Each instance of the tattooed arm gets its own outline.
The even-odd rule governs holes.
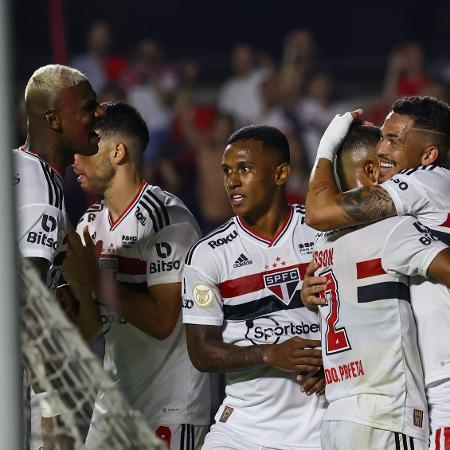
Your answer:
[[[390,195],[379,185],[358,188],[347,192],[340,192],[335,181],[333,164],[329,160],[321,158],[316,162],[311,173],[306,201],[306,223],[316,229],[326,231],[342,227],[373,222],[396,215],[396,210]]]
[[[294,337],[280,344],[240,346],[222,342],[221,327],[206,325],[198,325],[188,324],[186,330],[188,351],[193,365],[201,372],[228,372],[247,368],[267,366],[272,366],[284,371],[300,373],[315,371],[322,366],[321,350],[314,347],[320,347],[320,340],[310,340]]]

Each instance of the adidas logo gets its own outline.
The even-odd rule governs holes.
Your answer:
[[[248,259],[242,252],[241,254],[238,258],[233,265],[234,268],[242,267],[243,266],[253,264],[253,261]]]

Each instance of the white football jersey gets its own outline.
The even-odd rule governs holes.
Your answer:
[[[14,184],[16,200],[17,226],[17,234],[19,249],[24,257],[44,258],[52,263],[47,278],[47,285],[53,292],[56,288],[61,266],[68,245],[64,242],[68,232],[69,222],[65,207],[63,192],[63,181],[59,174],[37,155],[20,148],[13,150],[14,164]]]
[[[423,227],[415,218],[409,217],[392,218],[359,228],[350,228],[322,234],[316,242],[314,260],[320,266],[316,274],[327,277],[327,288],[322,295],[327,304],[319,308],[322,319],[322,349],[326,381],[326,398],[330,402],[324,420],[344,420],[400,433],[426,441],[429,435],[427,405],[424,390],[422,367],[417,344],[416,328],[410,304],[408,276],[425,275],[432,260],[447,246],[424,231]]]
[[[175,329],[166,340],[157,340],[129,323],[116,313],[100,303],[100,318],[103,325],[106,344],[104,365],[118,382],[131,406],[142,412],[150,426],[177,424],[205,425],[209,423],[209,375],[198,372],[192,365],[188,356],[181,314]],[[100,261],[102,269],[114,271],[119,282],[130,289],[144,293],[148,293],[148,286],[181,282],[184,259],[189,248],[200,236],[198,226],[193,216],[178,198],[156,187],[143,182],[136,196],[116,221],[112,221],[110,213],[103,202],[95,204],[88,209],[78,224],[77,231],[81,234],[87,225],[90,234],[98,246],[101,241],[102,253]],[[96,440],[96,416],[106,410],[102,402],[107,392],[99,395],[96,404],[89,439]],[[112,290],[107,301],[113,301],[114,292]]]
[[[320,339],[320,331],[317,314],[307,310],[301,302],[299,293],[304,273],[312,255],[314,239],[316,232],[304,224],[304,207],[292,205],[289,217],[275,238],[270,240],[254,233],[239,217],[235,217],[198,242],[188,253],[184,272],[183,297],[183,322],[190,324],[221,326],[223,342],[241,346],[280,343],[295,336],[311,339]],[[320,448],[320,426],[325,406],[324,397],[308,396],[300,392],[294,373],[284,372],[271,367],[262,367],[227,373],[226,397],[215,417],[216,423],[258,445],[279,448]]]
[[[390,194],[399,215],[409,214],[416,217],[444,242],[450,245],[450,171],[444,168],[430,165],[404,170],[381,185]],[[440,381],[450,378],[450,334],[448,330],[450,319],[450,292],[446,286],[419,277],[411,279],[411,302],[418,329],[418,338],[427,386]]]

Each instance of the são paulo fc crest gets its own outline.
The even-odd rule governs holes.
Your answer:
[[[290,268],[292,269],[287,269],[269,273],[264,275],[264,285],[280,300],[288,306],[298,287],[300,280],[300,276],[298,268]]]

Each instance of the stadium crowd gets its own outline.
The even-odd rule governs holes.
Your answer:
[[[22,132],[25,146],[15,152],[19,180],[24,172],[43,186],[40,199],[19,184],[19,246],[24,256],[32,259],[50,290],[56,288],[59,265],[68,283],[80,306],[75,320],[87,342],[102,334],[106,340],[105,365],[122,387],[132,406],[142,412],[150,427],[173,449],[423,449],[443,450],[450,446],[450,387],[448,325],[450,318],[450,208],[449,197],[450,115],[445,70],[427,64],[422,45],[409,41],[392,49],[381,93],[343,99],[335,89],[332,73],[322,70],[313,33],[305,28],[287,33],[279,62],[247,44],[236,45],[230,53],[230,76],[211,92],[197,81],[201,68],[192,61],[166,61],[162,47],[149,37],[140,41],[129,57],[110,53],[112,36],[107,22],[95,22],[88,34],[86,53],[73,57],[69,67],[52,65],[38,69],[27,82]],[[99,393],[86,443],[87,448],[104,449],[109,436],[95,427],[97,416],[106,412]],[[70,449],[70,438],[56,442],[49,433],[59,413],[48,407],[42,421],[43,448]],[[209,389],[209,373],[226,375],[224,402],[216,385]],[[40,227],[52,234],[55,248],[30,237]],[[209,430],[210,392],[215,423]],[[45,394],[33,387],[45,403]]]

